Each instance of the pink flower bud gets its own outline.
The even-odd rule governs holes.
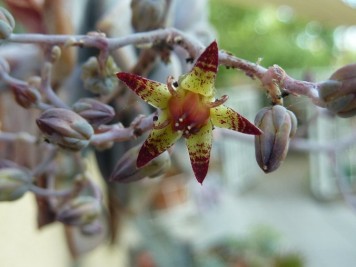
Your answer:
[[[53,108],[45,111],[41,115],[36,121],[38,126],[48,142],[55,144],[63,148],[75,151],[77,151],[85,147],[89,144],[90,137],[93,135],[94,131],[91,125],[83,118],[73,111],[67,109],[59,108]]]
[[[266,173],[272,172],[278,168],[286,157],[288,151],[290,138],[295,134],[297,127],[297,119],[293,113],[282,106],[276,104],[275,106],[262,109],[257,113],[255,120],[255,125],[262,130],[263,134],[255,136],[255,153],[257,162],[261,169]]]
[[[90,98],[82,98],[73,105],[73,110],[88,121],[94,128],[96,128],[101,125],[109,122],[114,118],[115,114],[114,109],[110,106],[103,103],[97,100]]]
[[[356,113],[356,64],[350,64],[339,69],[330,76],[329,80],[322,82],[319,86],[319,95],[322,100],[326,103],[326,108],[333,113],[341,117],[345,118],[354,116]]]
[[[36,104],[41,98],[40,94],[36,89],[25,86],[13,86],[12,89],[16,102],[22,107],[26,109],[34,107]]]
[[[101,212],[101,206],[97,199],[93,197],[89,196],[79,196],[79,197],[72,199],[61,208],[57,211],[57,220],[65,224],[70,225],[77,226],[81,226],[93,223],[99,216]]]
[[[138,155],[141,145],[132,148],[125,153],[120,159],[117,163],[109,179],[111,181],[123,183],[128,183],[140,180],[146,177],[153,178],[163,174],[170,168],[171,160],[168,151],[166,151],[161,154],[142,167],[138,168],[136,163]]]

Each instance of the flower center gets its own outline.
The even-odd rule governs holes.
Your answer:
[[[182,131],[184,137],[188,138],[191,134],[195,134],[208,122],[210,115],[210,108],[203,100],[203,96],[189,91],[183,96],[172,96],[169,101],[168,106],[171,115],[172,121],[172,126],[174,131]]]

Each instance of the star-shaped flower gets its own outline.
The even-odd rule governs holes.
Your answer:
[[[172,77],[168,77],[167,84],[161,83],[144,78],[135,74],[127,73],[123,72],[117,73],[117,77],[145,101],[157,108],[161,110],[159,117],[154,123],[153,129],[144,143],[141,148],[137,160],[137,167],[143,166],[172,146],[177,140],[183,136],[185,138],[193,170],[197,180],[202,183],[206,176],[208,169],[212,144],[212,131],[215,126],[229,129],[241,132],[247,134],[258,135],[262,132],[245,118],[233,110],[222,104],[227,100],[227,96],[224,96],[220,99],[215,99],[215,89],[214,84],[218,67],[218,49],[217,44],[214,40],[200,56],[190,72],[181,76],[176,83]]]

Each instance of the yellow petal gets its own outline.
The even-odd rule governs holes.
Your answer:
[[[172,125],[170,123],[168,124],[165,123],[168,117],[167,112],[162,112],[159,118],[155,123],[153,129],[144,143],[141,148],[137,160],[137,167],[141,167],[145,165],[150,161],[162,153],[170,147],[182,136],[182,132],[178,131],[173,131]],[[162,127],[163,124],[166,127]]]
[[[186,140],[186,144],[189,152],[191,164],[196,178],[201,185],[206,176],[208,170],[210,158],[210,153],[212,145],[212,126],[211,122],[209,122],[199,130],[198,134],[193,134],[189,136]]]
[[[145,101],[154,107],[162,109],[167,107],[167,103],[171,95],[168,89],[166,84],[161,83],[147,79],[138,75],[130,73],[121,72],[116,74],[118,78],[122,81],[132,90]]]
[[[214,84],[218,66],[218,49],[216,41],[212,42],[200,56],[194,66],[192,70],[187,74],[181,77],[179,84],[179,86],[186,90],[206,96],[212,96],[214,93]]]
[[[242,116],[232,109],[224,105],[220,105],[220,106],[210,109],[211,120],[214,125],[221,128],[225,128],[241,132],[246,134],[259,135],[263,132],[258,128],[244,117]]]

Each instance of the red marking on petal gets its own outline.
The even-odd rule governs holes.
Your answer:
[[[195,67],[197,67],[205,71],[208,71],[216,73],[217,72],[218,62],[218,49],[217,42],[213,41],[204,51],[200,56],[195,64]]]
[[[262,131],[248,120],[244,117],[240,115],[239,116],[239,120],[238,118],[239,124],[238,131],[242,133],[254,135],[261,135],[262,133]]]
[[[166,85],[140,76],[132,73],[119,72],[115,75],[141,98],[153,106],[159,108],[165,108],[169,99],[171,95]]]
[[[159,155],[165,151],[159,151],[153,147],[149,145],[147,141],[146,141],[141,148],[139,152],[136,164],[138,168],[142,167]]]
[[[209,165],[210,157],[200,157],[192,155],[190,155],[191,157],[191,162],[192,168],[194,172],[196,178],[198,182],[202,184],[207,174]]]

